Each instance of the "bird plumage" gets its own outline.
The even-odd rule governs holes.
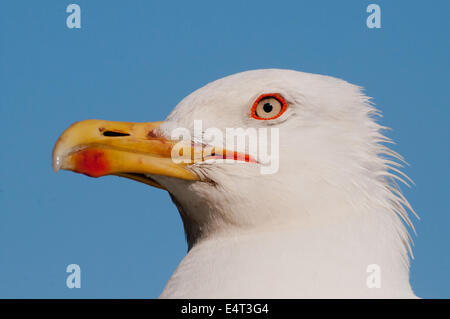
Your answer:
[[[359,87],[331,77],[288,70],[269,69],[243,72],[215,81],[196,91],[181,101],[158,130],[161,135],[170,136],[170,132],[177,127],[185,127],[192,131],[194,120],[202,120],[204,128],[213,127],[219,128],[278,127],[280,131],[280,158],[279,171],[271,175],[260,175],[257,163],[242,163],[224,164],[196,163],[189,168],[205,181],[187,181],[156,175],[150,176],[167,189],[178,207],[183,220],[190,251],[180,264],[161,295],[166,298],[265,297],[309,298],[314,297],[414,297],[409,282],[409,257],[411,238],[404,224],[413,227],[407,212],[412,209],[397,185],[396,180],[404,181],[405,176],[399,169],[402,158],[385,145],[391,141],[381,133],[384,128],[374,120],[379,114]],[[260,94],[276,91],[286,97],[289,107],[284,116],[272,121],[258,121],[248,116],[251,104]],[[381,270],[381,288],[368,288],[366,281],[368,276],[367,266],[371,264],[378,264]]]
[[[75,123],[60,136],[53,150],[53,166],[55,170],[64,169],[94,177],[116,175],[132,179],[168,191],[182,217],[189,251],[170,279],[160,297],[165,298],[397,298],[415,297],[409,283],[409,271],[412,241],[407,228],[414,229],[408,213],[413,211],[397,184],[410,179],[401,171],[402,157],[386,146],[392,141],[383,135],[384,127],[375,121],[380,114],[359,87],[336,78],[288,70],[268,69],[238,73],[213,82],[194,92],[181,101],[164,122],[140,123],[87,120]],[[177,141],[181,131],[185,141]],[[179,162],[181,152],[185,158]]]

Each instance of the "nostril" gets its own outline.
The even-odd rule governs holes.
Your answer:
[[[103,135],[109,137],[115,137],[128,136],[131,134],[126,133],[111,131],[105,131],[104,130]]]

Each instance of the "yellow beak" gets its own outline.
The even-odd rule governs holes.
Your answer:
[[[153,186],[164,189],[160,184],[147,176],[149,174],[166,176],[195,181],[200,179],[196,174],[188,170],[186,166],[193,163],[175,163],[171,157],[173,147],[178,141],[168,140],[159,136],[155,130],[162,122],[140,123],[102,121],[104,120],[88,120],[74,123],[60,136],[53,150],[53,167],[55,171],[62,169],[68,170],[94,177],[109,175],[115,175],[129,178]]]

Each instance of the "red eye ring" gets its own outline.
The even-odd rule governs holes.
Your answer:
[[[253,104],[251,110],[251,115],[254,119],[263,120],[271,120],[275,119],[279,117],[284,113],[287,108],[287,103],[283,97],[280,94],[276,93],[266,93],[268,94],[263,94],[258,97]],[[273,98],[280,102],[280,103],[282,107],[279,113],[274,116],[270,118],[263,118],[257,115],[256,113],[256,109],[260,101],[265,98]]]

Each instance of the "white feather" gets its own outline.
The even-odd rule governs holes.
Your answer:
[[[189,167],[207,182],[182,181],[160,176],[151,176],[169,190],[180,211],[190,249],[161,294],[162,298],[342,298],[414,297],[409,282],[409,255],[411,238],[403,222],[413,228],[407,210],[413,211],[394,180],[411,180],[399,170],[403,158],[384,144],[392,142],[382,134],[383,128],[374,119],[379,113],[357,86],[335,78],[287,70],[270,69],[244,72],[215,81],[196,91],[180,102],[161,127],[162,134],[170,137],[170,131],[177,127],[185,127],[192,131],[194,120],[202,120],[204,128],[213,127],[221,129],[271,126],[280,128],[280,169],[274,175],[261,175],[257,164],[246,163],[222,164],[199,163]],[[281,93],[288,101],[288,109],[284,115],[272,123],[251,118],[250,109],[253,102],[261,93]],[[381,288],[368,288],[366,281],[369,275],[366,271],[369,264],[378,264],[381,270]]]

